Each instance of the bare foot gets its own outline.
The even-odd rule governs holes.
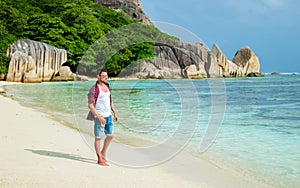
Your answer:
[[[110,165],[105,162],[107,161],[101,160],[103,161],[99,161],[96,163],[102,166],[108,166]]]
[[[106,163],[108,161],[106,159],[103,155],[103,154],[98,155],[97,153],[98,162],[97,162],[99,165],[99,161],[102,161]]]

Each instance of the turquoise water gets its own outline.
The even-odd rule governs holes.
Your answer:
[[[119,116],[120,121],[116,124],[116,132],[122,135],[129,135],[152,140],[161,143],[175,144],[180,149],[185,148],[191,152],[212,161],[220,166],[232,167],[242,172],[256,177],[263,181],[279,187],[300,187],[300,75],[268,75],[261,78],[204,79],[200,80],[128,80],[110,81],[115,105]],[[63,121],[85,133],[91,133],[90,129],[92,122],[84,120],[88,112],[87,105],[87,93],[94,81],[88,82],[71,82],[57,83],[25,84],[9,86],[7,94],[11,96],[25,104],[46,112],[59,120]]]

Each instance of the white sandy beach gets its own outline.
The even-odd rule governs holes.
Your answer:
[[[236,187],[251,188],[257,187],[262,188],[272,187],[247,176],[238,173],[232,170],[219,168],[208,162],[195,157],[186,152],[182,152],[170,160],[163,164],[147,168],[128,168],[115,165],[111,163],[109,167],[105,167],[97,165],[96,157],[94,153],[82,138],[79,132],[63,125],[53,120],[46,115],[33,109],[22,106],[17,102],[9,98],[0,95],[0,148],[0,187],[32,187],[80,187],[123,188],[132,187],[136,188],[179,187],[187,187],[191,188],[195,187],[238,188]],[[109,151],[109,155],[122,155],[119,150],[120,144],[113,142]],[[7,82],[0,82],[0,93],[2,86]]]

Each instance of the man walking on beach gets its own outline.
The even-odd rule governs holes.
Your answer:
[[[111,110],[114,116],[114,121],[118,121],[118,117],[112,101],[112,97],[110,91],[109,84],[107,83],[108,75],[106,70],[102,69],[98,75],[96,84],[92,86],[88,94],[88,106],[90,110],[87,119],[90,120],[94,120],[94,132],[95,138],[94,145],[98,160],[97,164],[104,166],[108,166],[106,158],[106,152],[108,147],[110,143],[113,138],[113,122]],[[103,144],[102,151],[100,148],[100,140],[104,137],[103,132],[105,133],[106,137]]]

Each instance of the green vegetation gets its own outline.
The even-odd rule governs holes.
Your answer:
[[[122,14],[109,9],[103,6],[95,4],[92,0],[0,0],[0,18],[0,34],[1,38],[0,49],[0,73],[7,74],[9,60],[6,56],[6,51],[10,44],[20,39],[29,39],[43,42],[56,47],[67,50],[68,59],[66,64],[70,66],[73,72],[77,71],[79,62],[84,62],[80,66],[81,71],[87,74],[94,73],[103,66],[108,69],[113,76],[123,71],[126,66],[141,59],[150,58],[154,56],[153,47],[153,42],[160,40],[174,40],[176,39],[161,32],[153,26],[148,26],[141,24],[137,24],[138,30],[132,31],[133,27],[125,27],[132,24],[136,26],[136,21],[127,18]]]

